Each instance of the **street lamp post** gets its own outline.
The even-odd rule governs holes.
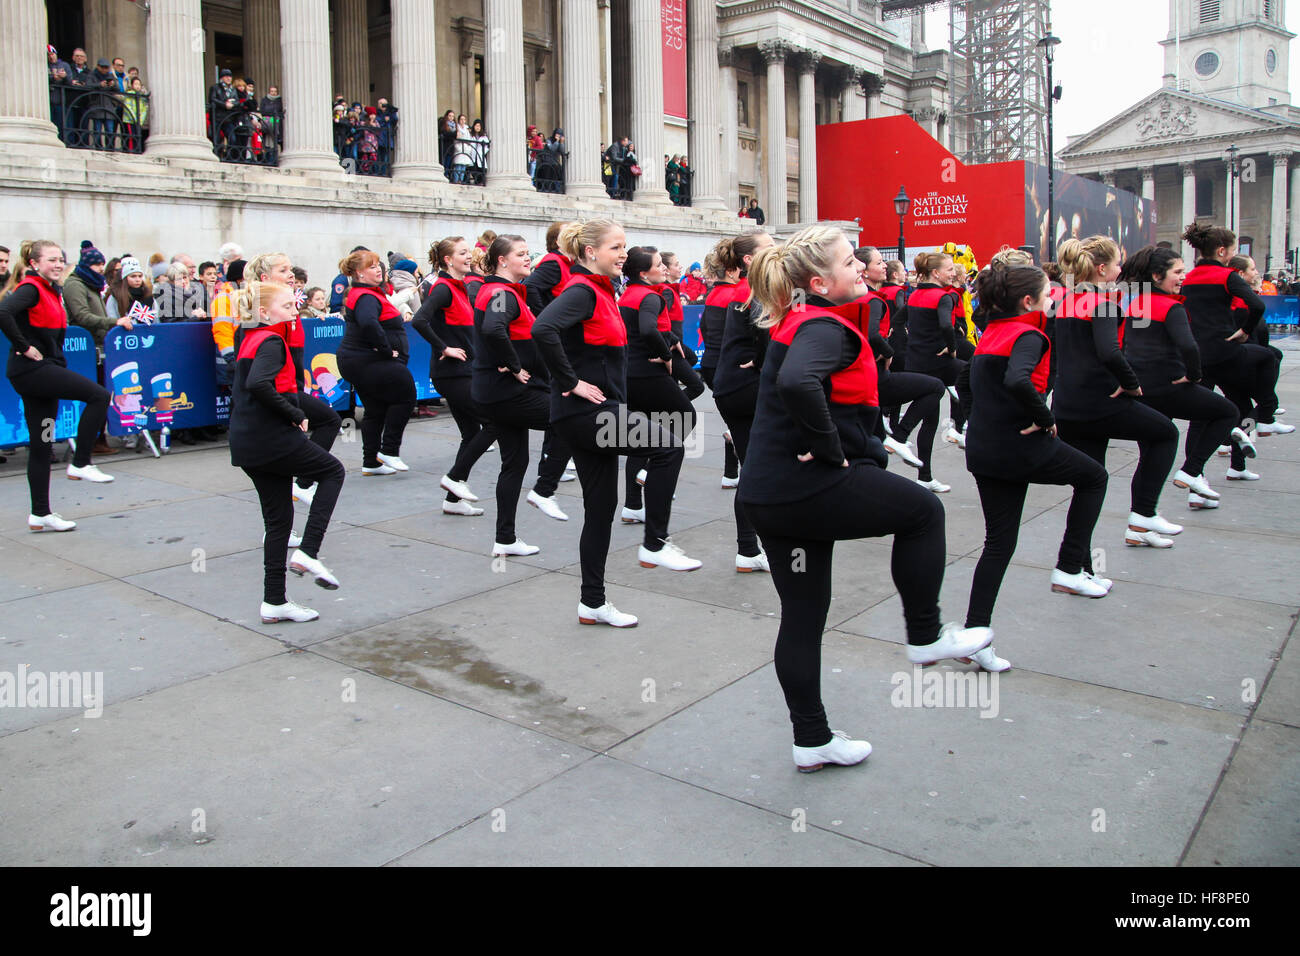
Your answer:
[[[898,258],[906,269],[904,227],[904,218],[910,205],[910,200],[905,191],[905,187],[900,185],[899,191],[893,202],[895,211],[899,218]]]
[[[1240,170],[1240,162],[1239,157],[1240,149],[1235,144],[1231,144],[1227,149],[1228,158],[1227,162],[1230,174],[1228,192],[1228,228],[1236,234],[1237,230],[1236,218],[1237,214],[1237,196],[1238,188],[1237,183]]]
[[[1053,85],[1053,72],[1054,48],[1061,43],[1060,39],[1051,34],[1049,26],[1049,33],[1037,42],[1037,46],[1043,50],[1046,59],[1047,101],[1047,150],[1048,184],[1048,226],[1045,246],[1042,255],[1043,261],[1055,261],[1055,253],[1054,159],[1054,124],[1053,110],[1054,102],[1061,97],[1061,87]]]

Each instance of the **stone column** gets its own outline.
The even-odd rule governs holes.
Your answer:
[[[774,227],[787,224],[787,191],[785,73],[785,59],[791,48],[784,40],[765,40],[760,43],[758,48],[767,65],[767,104],[765,129],[766,177],[765,199],[762,204],[765,208],[767,224]]]
[[[333,149],[330,74],[326,68],[330,61],[330,32],[327,6],[317,0],[281,0],[281,23],[291,26],[281,32],[283,73],[282,91],[285,113],[285,147],[280,160],[280,168],[341,173],[339,159]]]
[[[565,160],[566,192],[570,196],[591,198],[606,195],[601,179],[600,138],[599,68],[596,54],[600,43],[596,0],[560,0],[562,33],[562,125],[569,154]]]
[[[721,156],[722,168],[725,172],[725,204],[733,213],[739,210],[739,148],[738,125],[738,93],[735,63],[738,54],[733,46],[718,47],[718,61],[720,78]]]
[[[1156,197],[1155,184],[1155,168],[1151,166],[1140,167],[1140,172],[1142,183],[1142,198],[1154,201]]]
[[[664,145],[663,48],[661,0],[629,0],[629,20],[631,63],[631,137],[643,172],[636,180],[634,199],[639,202],[668,203],[668,196],[665,186]]]
[[[5,78],[0,85],[0,143],[61,147],[50,116],[48,75],[43,38],[48,42],[46,4],[41,0],[8,0],[0,6],[0,62],[4,62]],[[66,60],[72,60],[69,51]]]
[[[485,40],[484,71],[484,94],[487,131],[492,144],[487,158],[488,186],[531,189],[526,160],[526,127],[524,82],[523,7],[522,0],[483,0]],[[430,43],[426,35],[422,41]]]
[[[858,67],[848,67],[846,72],[844,88],[841,93],[843,122],[862,120],[867,118],[867,101],[864,90],[863,81],[866,74]]]
[[[342,92],[350,105],[354,100],[370,106],[370,83],[367,0],[333,0],[334,13],[332,34],[333,48],[333,67],[335,90],[330,90],[330,103],[334,92]],[[421,32],[435,29],[436,24],[422,24]],[[288,25],[291,31],[298,25],[282,17],[282,22]],[[426,42],[434,42],[430,36],[426,36]]]
[[[212,145],[205,135],[205,111],[206,94],[203,71],[204,36],[201,18],[200,0],[152,0],[146,26],[146,46],[150,80],[149,137],[146,143],[146,155],[209,162],[216,162]]]
[[[1300,245],[1300,163],[1298,165],[1289,169],[1291,182],[1290,198],[1289,233],[1291,241],[1294,245]]]
[[[798,95],[799,175],[799,214],[801,222],[815,222],[817,218],[817,179],[815,73],[822,54],[813,50],[804,50],[801,55]]]
[[[435,50],[424,31],[435,18],[435,0],[391,0],[391,27],[393,92],[392,103],[400,110],[396,138],[396,159],[392,169],[394,179],[440,181],[444,178],[438,150],[437,128],[438,112],[427,107],[431,78],[437,76]]]
[[[244,69],[245,77],[253,77],[260,97],[266,95],[270,86],[282,87],[281,24],[278,0],[243,0],[243,13]]]
[[[688,150],[689,166],[692,171],[691,198],[693,207],[719,209],[725,206],[719,165],[722,152],[720,134],[719,96],[726,107],[725,91],[719,92],[722,79],[720,74],[716,6],[712,4],[688,2],[688,80],[689,102]],[[735,105],[733,100],[731,114],[735,116]]]
[[[1186,226],[1195,222],[1196,198],[1196,178],[1195,174],[1196,164],[1192,162],[1179,163],[1183,178],[1182,218],[1179,225],[1179,235],[1185,230]],[[1184,262],[1190,267],[1195,261],[1195,251],[1184,241],[1182,246]]]
[[[877,118],[883,115],[882,96],[884,88],[884,81],[883,76],[871,73],[865,73],[862,81],[862,85],[867,97],[867,118]]]
[[[1271,153],[1273,163],[1272,202],[1270,216],[1270,236],[1269,257],[1261,271],[1274,271],[1284,264],[1286,255],[1287,219],[1287,183],[1289,161],[1291,154],[1291,150],[1278,150]]]

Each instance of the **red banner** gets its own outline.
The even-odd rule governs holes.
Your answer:
[[[661,0],[663,45],[662,50],[665,116],[687,119],[687,37],[685,0]]]

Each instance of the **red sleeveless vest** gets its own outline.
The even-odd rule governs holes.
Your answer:
[[[276,375],[275,386],[277,392],[287,394],[297,393],[296,374],[295,367],[288,349],[287,334],[289,330],[285,328],[283,335],[279,326],[263,327],[248,331],[243,337],[236,360],[253,359],[259,347],[270,337],[277,337],[286,341],[285,362]]]
[[[475,301],[475,309],[485,314],[493,297],[500,291],[504,290],[515,297],[518,303],[520,315],[509,324],[509,338],[515,341],[531,339],[531,330],[535,317],[526,304],[526,289],[522,284],[510,283],[485,283],[480,286]]]
[[[988,355],[1008,358],[1017,340],[1026,333],[1037,333],[1046,341],[1047,347],[1030,376],[1036,390],[1042,395],[1046,392],[1050,370],[1050,341],[1042,329],[1046,319],[1041,312],[1035,312],[1007,319],[997,319],[989,322],[976,347],[975,356]]]
[[[568,285],[582,285],[591,289],[595,295],[595,304],[592,316],[583,322],[583,336],[585,344],[600,346],[627,346],[626,329],[614,298],[612,282],[609,277],[585,273],[572,273]]]
[[[850,330],[861,341],[859,355],[852,364],[830,375],[831,391],[830,400],[836,404],[879,406],[878,381],[874,355],[865,336],[853,325],[852,316],[858,307],[855,302],[833,310],[815,306],[807,306],[789,313],[772,331],[771,340],[789,347],[802,324],[814,318],[832,318]]]

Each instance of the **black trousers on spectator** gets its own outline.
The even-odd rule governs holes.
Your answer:
[[[105,423],[111,394],[95,382],[62,366],[45,364],[10,378],[11,385],[23,401],[24,415],[29,435],[29,450],[27,472],[32,515],[40,517],[50,514],[49,488],[53,441],[60,398],[86,403],[78,424],[73,464],[79,468],[89,465],[94,444]]]
[[[911,372],[894,372],[891,368],[878,378],[879,401],[882,407],[901,408],[901,404],[910,403],[907,411],[901,419],[893,418],[893,438],[904,443],[919,423],[920,429],[917,435],[917,455],[924,463],[918,474],[919,480],[930,481],[933,477],[931,467],[934,440],[937,430],[940,404],[945,391],[944,383],[931,375]]]
[[[363,449],[363,467],[379,467],[377,453],[393,456],[399,456],[404,431],[415,405],[416,393],[414,381],[405,363],[397,359],[376,358],[362,362],[347,361],[340,364],[340,372],[354,387],[364,406],[364,415],[361,426]]]
[[[1273,423],[1278,401],[1275,388],[1281,366],[1270,348],[1253,344],[1242,344],[1228,361],[1205,366],[1203,379],[1208,388],[1217,385],[1239,411],[1238,425],[1249,419],[1257,423]],[[1245,456],[1234,444],[1231,459],[1231,468],[1238,470],[1245,469]]]
[[[1231,430],[1238,424],[1239,410],[1230,400],[1199,384],[1186,383],[1148,390],[1144,387],[1140,401],[1171,419],[1183,419],[1189,422],[1185,445],[1185,459],[1181,470],[1194,477],[1202,474],[1206,463],[1220,445],[1229,444]]]
[[[715,399],[715,403],[731,435],[738,461],[743,465],[754,419],[759,384],[755,383],[746,389]],[[761,553],[756,531],[737,495],[733,502],[737,534],[737,555],[753,557]]]
[[[859,462],[846,469],[847,479],[828,490],[801,501],[775,505],[746,504],[746,511],[764,543],[774,583],[781,599],[781,619],[775,651],[775,668],[790,711],[796,746],[822,746],[832,738],[820,694],[820,650],[832,593],[832,560],[834,541],[894,535],[890,574],[901,597],[909,644],[931,644],[939,637],[940,617],[938,601],[945,568],[945,510],[935,495],[908,479],[870,464]]]
[[[291,493],[291,484],[295,476],[319,483],[310,509],[300,550],[309,557],[317,558],[344,480],[345,469],[339,460],[312,441],[302,443],[291,453],[254,468],[244,467],[258,492],[265,526],[264,553],[264,602],[279,606],[287,601],[285,586],[288,542],[294,515]]]
[[[1102,508],[1108,483],[1108,473],[1103,466],[1075,447],[1058,441],[1054,455],[1026,479],[1010,480],[988,475],[975,475],[986,526],[984,546],[973,577],[965,627],[989,627],[1000,587],[1016,547],[1027,490],[1030,484],[1071,485],[1074,489],[1056,567],[1065,573],[1076,574],[1085,567],[1091,568],[1091,538]]]
[[[668,533],[673,493],[684,457],[684,448],[673,436],[625,405],[594,406],[590,413],[561,419],[552,424],[558,436],[568,441],[583,490],[584,522],[580,540],[580,555],[582,575],[581,600],[588,607],[597,608],[605,603],[604,572],[613,521],[618,503],[619,456],[644,456],[648,475],[645,491],[646,516],[643,541],[648,550],[659,551]]]
[[[739,476],[739,462],[735,452],[733,441],[724,437],[724,477],[734,479]],[[700,367],[699,374],[701,380],[711,389],[716,368]]]
[[[446,475],[456,481],[467,481],[475,464],[498,437],[498,430],[471,396],[471,377],[463,376],[444,379],[435,383],[436,388],[448,406],[461,435],[461,440],[453,465]],[[449,491],[446,496],[446,500],[453,503],[459,501],[459,497]]]
[[[496,486],[497,515],[495,541],[500,544],[511,544],[516,540],[515,523],[518,500],[529,461],[529,430],[544,431],[549,427],[549,393],[534,389],[527,389],[516,399],[485,404],[478,406],[495,429],[501,457],[501,468]],[[551,462],[543,461],[542,465],[556,484],[567,459],[566,455]],[[540,473],[536,492],[541,495],[542,477]],[[549,492],[554,493],[555,483]]]
[[[1171,471],[1178,446],[1178,430],[1167,416],[1152,408],[1137,402],[1131,402],[1119,411],[1106,417],[1089,421],[1057,420],[1060,439],[1083,452],[1104,467],[1109,441],[1113,439],[1134,440],[1139,446],[1139,461],[1131,482],[1131,510],[1144,517],[1154,516],[1157,512],[1160,492]]]
[[[674,378],[666,371],[661,375],[644,378],[627,378],[628,407],[631,411],[645,413],[650,420],[671,431],[676,441],[684,446],[688,437],[694,430],[697,418],[692,404]],[[638,472],[648,466],[644,455],[630,455],[625,464],[625,506],[638,511],[642,505],[642,489],[635,479]],[[675,481],[671,492],[675,493]]]
[[[325,402],[305,392],[299,392],[297,396],[298,405],[307,417],[311,441],[325,451],[330,452],[341,428],[341,418],[335,410]],[[300,476],[296,483],[301,488],[310,487],[310,482]]]

